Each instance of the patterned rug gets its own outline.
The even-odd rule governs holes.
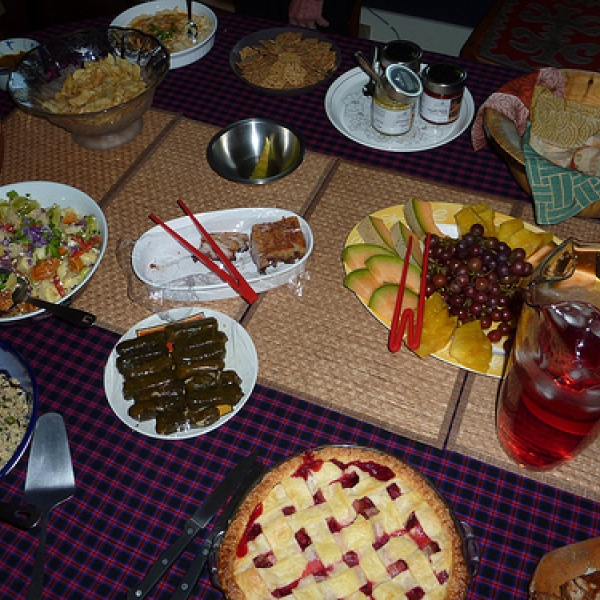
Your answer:
[[[482,42],[479,52],[480,58],[494,63],[517,68],[524,71],[532,71],[539,67],[550,66],[588,70],[600,71],[600,3],[596,0],[505,0]]]

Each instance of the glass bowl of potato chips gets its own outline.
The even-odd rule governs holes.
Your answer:
[[[69,132],[76,143],[88,149],[107,149],[121,146],[131,141],[142,131],[143,115],[151,106],[155,91],[169,71],[169,52],[157,38],[135,29],[116,27],[95,29],[79,30],[59,37],[28,52],[9,78],[8,91],[18,106],[29,113],[45,119]]]

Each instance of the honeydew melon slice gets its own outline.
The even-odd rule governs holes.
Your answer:
[[[356,293],[366,303],[368,303],[374,292],[380,285],[367,268],[355,270],[347,274],[344,280],[344,286]]]
[[[367,268],[380,285],[388,283],[399,284],[405,263],[403,259],[397,256],[376,255],[369,258],[365,263]],[[406,287],[418,294],[420,289],[421,269],[412,263],[409,263],[406,281]]]
[[[365,243],[378,245],[382,245],[394,251],[394,245],[390,231],[387,227],[382,219],[373,215],[369,215],[360,222],[357,227],[357,232]]]
[[[427,233],[435,234],[441,237],[446,237],[437,226],[433,218],[433,211],[430,202],[420,200],[413,197],[404,204],[404,216],[411,230],[421,239],[425,238]]]
[[[415,234],[402,222],[400,220],[394,224],[390,230],[395,250],[402,259],[406,256],[408,240],[412,237],[413,241],[412,243],[410,261],[417,266],[421,267],[423,263],[423,251],[419,237]]]
[[[389,328],[391,324],[394,312],[399,285],[393,284],[386,284],[376,289],[372,294],[368,304],[369,309]],[[403,297],[401,311],[410,308],[416,313],[418,305],[418,295],[408,288],[405,288]]]
[[[350,271],[352,271],[366,267],[365,261],[375,255],[383,255],[394,256],[393,251],[388,248],[384,248],[383,246],[363,243],[364,244],[353,244],[344,248],[342,255],[342,259]]]

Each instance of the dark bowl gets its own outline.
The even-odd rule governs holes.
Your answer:
[[[26,401],[28,408],[27,423],[22,425],[18,440],[11,444],[10,457],[4,460],[0,454],[0,479],[10,472],[23,455],[31,440],[35,426],[38,409],[38,393],[36,379],[30,366],[22,355],[8,344],[0,341],[0,372],[8,377],[17,379],[21,387],[26,392]],[[4,407],[0,407],[0,411],[5,411]],[[2,438],[0,443],[4,443]]]
[[[120,146],[132,140],[142,130],[142,116],[151,106],[155,91],[169,71],[169,53],[157,38],[134,29],[115,27],[98,29],[79,30],[57,38],[28,52],[9,78],[8,91],[18,106],[30,114],[44,118],[70,132],[75,142],[89,149],[106,149]],[[133,64],[139,64],[146,87],[145,91],[125,102],[99,111],[80,113],[54,113],[42,104],[61,90],[67,74],[81,68],[86,61],[98,61],[110,55],[126,59]]]
[[[302,28],[281,27],[263,30],[251,33],[236,44],[230,54],[230,65],[234,73],[243,81],[251,87],[268,95],[279,96],[294,96],[310,92],[331,78],[338,68],[341,61],[341,53],[338,47],[323,34],[318,31]],[[321,80],[313,84],[303,87],[284,89],[278,89],[265,87],[254,84],[243,77],[240,69],[237,64],[240,58],[240,53],[241,49],[249,46],[258,46],[262,42],[276,38],[280,34],[289,32],[301,32],[303,35],[303,39],[312,38],[331,44],[332,50],[336,53],[336,58],[334,66]]]

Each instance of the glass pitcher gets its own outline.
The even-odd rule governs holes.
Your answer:
[[[585,243],[569,238],[549,254],[538,267],[525,291],[525,300],[505,376],[500,388],[496,408],[496,429],[500,442],[506,453],[522,467],[537,470],[549,469],[572,459],[594,440],[600,429],[600,284],[598,279],[600,244]]]

